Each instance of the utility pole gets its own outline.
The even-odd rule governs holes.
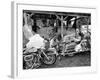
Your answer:
[[[63,39],[63,16],[61,14],[61,36]]]
[[[61,22],[61,35],[62,39],[64,36],[63,35],[63,30],[64,32],[63,28],[64,30],[63,21],[65,21],[65,19],[69,16],[67,16],[64,18],[62,14],[60,18],[57,14],[56,16]]]

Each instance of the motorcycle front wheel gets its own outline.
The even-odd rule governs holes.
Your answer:
[[[42,62],[47,65],[50,65],[55,63],[56,61],[56,55],[51,53],[47,53],[49,54],[46,54],[48,58],[48,60],[45,56],[42,60]]]

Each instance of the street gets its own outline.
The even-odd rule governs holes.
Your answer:
[[[53,68],[66,67],[79,67],[83,66],[81,67],[86,66],[90,66],[91,64],[91,59],[90,52],[81,52],[83,53],[78,53],[73,56],[67,56],[67,55],[61,58],[61,60],[57,59],[56,63],[52,65],[48,66],[49,65],[44,65],[44,64],[39,68]]]

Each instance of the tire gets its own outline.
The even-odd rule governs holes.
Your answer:
[[[49,52],[47,55],[49,59],[49,61],[45,56],[42,60],[42,62],[47,65],[51,65],[55,63],[56,61],[56,55]]]

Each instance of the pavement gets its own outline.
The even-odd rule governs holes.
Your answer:
[[[56,63],[52,65],[48,65],[50,66],[47,65],[43,65],[45,64],[41,65],[40,69],[41,68],[53,68],[66,67],[78,67],[87,66],[91,66],[91,53],[89,52],[80,52],[82,53],[78,53],[73,56],[67,56],[67,55],[61,58],[61,59],[60,61],[57,57]]]

